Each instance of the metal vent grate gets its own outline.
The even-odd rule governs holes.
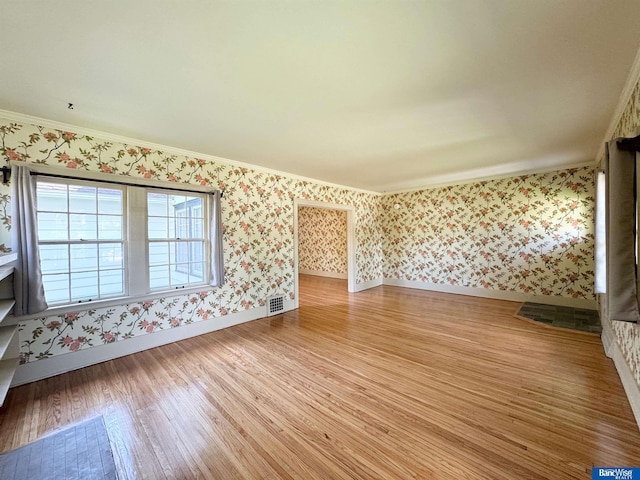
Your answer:
[[[284,296],[275,296],[268,299],[267,306],[267,316],[275,315],[284,311]]]

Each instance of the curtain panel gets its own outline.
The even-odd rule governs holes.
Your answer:
[[[222,230],[221,207],[221,191],[217,190],[209,196],[210,200],[209,208],[210,212],[210,238],[211,246],[210,285],[217,287],[223,286],[224,281],[224,264],[222,238],[223,234]]]
[[[606,210],[605,214],[606,226],[606,286],[608,314],[611,320],[634,322],[640,321],[637,292],[636,251],[636,152],[619,149],[618,138],[607,143],[605,168],[606,190]]]
[[[13,165],[11,175],[11,202],[12,206],[11,229],[11,241],[13,251],[17,253],[17,261],[14,274],[14,285],[15,305],[13,311],[15,316],[37,313],[44,311],[48,306],[45,300],[45,295],[42,277],[38,244],[36,205],[36,181],[27,167],[20,165]]]

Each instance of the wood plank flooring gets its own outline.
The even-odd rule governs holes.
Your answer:
[[[0,413],[0,452],[16,448],[55,430],[102,413],[104,417],[122,478],[177,479],[544,479],[589,479],[592,466],[640,466],[640,434],[612,362],[604,356],[599,337],[542,327],[515,317],[518,303],[381,286],[358,294],[347,294],[345,280],[301,276],[301,309],[280,316],[263,319],[12,389]]]

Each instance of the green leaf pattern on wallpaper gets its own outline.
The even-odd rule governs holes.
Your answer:
[[[386,196],[383,200],[384,276],[388,278],[439,284],[462,285],[465,279],[473,287],[593,300],[594,252],[593,216],[594,196],[594,168],[581,168],[555,172],[485,181]]]
[[[299,248],[299,269],[317,272],[340,274],[347,275],[347,215],[345,211],[334,210],[310,207],[300,207],[298,212]]]
[[[14,160],[32,162],[67,168],[211,186],[225,191],[222,205],[226,283],[223,287],[196,295],[171,296],[132,304],[40,318],[23,322],[20,328],[21,356],[26,362],[87,348],[190,323],[214,318],[264,305],[265,299],[274,294],[283,294],[290,299],[294,296],[293,273],[293,199],[297,197],[316,201],[351,205],[356,208],[356,243],[357,283],[381,278],[381,236],[377,216],[380,196],[332,187],[202,159],[186,157],[33,125],[24,125],[0,121],[1,151],[5,161]],[[8,187],[3,185],[0,209],[6,211],[2,222],[8,227]]]
[[[356,283],[368,282],[386,277],[421,282],[461,285],[468,278],[474,287],[593,300],[593,168],[584,168],[382,196],[328,186],[204,159],[194,158],[38,126],[0,121],[1,152],[5,160],[33,162],[67,168],[204,185],[225,190],[222,206],[224,232],[225,286],[198,294],[176,295],[118,306],[45,317],[23,322],[20,327],[21,355],[26,362],[114,342],[199,321],[216,319],[228,314],[260,307],[270,295],[279,294],[294,298],[293,198],[355,206]],[[5,235],[10,224],[8,186],[1,186],[0,209]]]

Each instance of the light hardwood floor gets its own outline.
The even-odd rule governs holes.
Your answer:
[[[103,415],[123,478],[308,479],[589,479],[592,466],[640,466],[640,435],[612,362],[605,357],[599,337],[548,328],[514,317],[518,303],[381,286],[358,294],[346,294],[346,280],[301,276],[301,309],[280,316],[259,320],[12,389],[0,413],[0,452],[15,448],[52,431],[99,414]]]

